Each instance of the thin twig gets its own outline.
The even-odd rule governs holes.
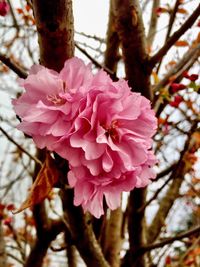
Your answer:
[[[7,256],[13,259],[19,263],[23,265],[21,266],[24,266],[24,261],[23,261],[12,254],[7,252],[7,254],[6,252]]]
[[[88,54],[86,50],[82,48],[76,43],[75,42],[75,47],[82,52],[85,56],[89,58],[94,65],[98,68],[100,68],[104,69],[107,73],[113,77],[115,75],[111,70],[106,67],[103,66],[98,62],[89,54]]]
[[[188,237],[197,233],[200,233],[200,226],[198,226],[194,227],[194,228],[187,231],[185,231],[180,234],[176,236],[167,238],[161,241],[162,242],[157,242],[152,244],[143,246],[140,250],[144,253],[145,252],[150,251],[154,249],[162,247],[166,245],[174,242],[175,241],[180,240],[186,237]]]
[[[170,36],[174,23],[178,9],[178,8],[180,4],[180,0],[176,0],[176,2],[172,11],[170,15],[169,25],[168,26],[167,33],[165,39],[165,44]],[[157,68],[157,71],[156,71],[158,74],[161,65],[162,63],[162,58]]]
[[[153,68],[159,61],[168,51],[183,34],[191,27],[199,16],[200,14],[200,3],[198,6],[188,19],[185,22],[167,41],[163,47],[151,58],[149,62],[150,68],[154,69]]]
[[[143,212],[146,208],[148,206],[152,203],[152,201],[156,199],[159,194],[172,179],[173,177],[170,176],[164,183],[154,194],[145,204],[138,209],[138,213]]]
[[[9,141],[10,141],[15,145],[16,145],[19,150],[23,152],[33,160],[41,166],[42,166],[42,162],[34,156],[32,155],[27,151],[20,145],[15,141],[13,139],[10,135],[8,135],[6,131],[0,126],[0,131],[6,136]]]
[[[156,181],[170,173],[175,167],[176,169],[177,163],[177,162],[173,164],[168,167],[159,173],[158,172],[156,179],[152,182]]]

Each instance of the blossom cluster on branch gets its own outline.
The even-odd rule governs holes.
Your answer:
[[[98,73],[93,74],[89,65],[85,65],[82,60],[75,57],[66,61],[62,70],[58,73],[39,65],[35,65],[31,68],[29,76],[24,80],[20,78],[20,85],[24,87],[26,91],[18,99],[13,101],[15,111],[22,121],[17,128],[32,137],[38,148],[45,148],[58,154],[69,162],[70,170],[68,174],[69,185],[75,189],[74,205],[82,205],[84,210],[88,211],[98,218],[104,213],[103,202],[104,197],[109,208],[114,209],[120,205],[121,193],[125,191],[129,191],[136,187],[145,187],[155,175],[152,167],[156,162],[152,149],[152,136],[156,133],[157,123],[154,112],[151,108],[149,100],[137,93],[132,92],[126,81],[121,79],[115,83],[102,69]]]

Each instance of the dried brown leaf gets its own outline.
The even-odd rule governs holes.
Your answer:
[[[15,214],[20,212],[27,208],[42,202],[49,194],[51,191],[54,185],[58,180],[59,176],[59,172],[52,157],[48,154],[47,153],[45,161],[34,182],[30,190],[30,192],[27,198],[22,204],[19,209],[13,212]]]

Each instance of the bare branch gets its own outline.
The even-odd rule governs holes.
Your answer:
[[[61,197],[63,205],[64,215],[67,222],[69,223],[70,227],[69,231],[70,231],[72,239],[78,250],[81,256],[87,265],[88,266],[105,267],[109,267],[109,265],[105,259],[102,252],[100,247],[95,237],[92,227],[92,222],[91,218],[89,214],[84,215],[81,207],[75,207],[73,204],[73,191],[65,189],[66,178],[64,176],[63,185],[61,191]]]
[[[168,27],[166,36],[164,44],[165,42],[165,45],[171,33],[172,27],[173,27],[176,16],[178,9],[178,8],[180,4],[180,0],[176,0],[176,2],[172,11],[170,14],[170,18]],[[162,58],[157,68],[157,74],[162,63]]]
[[[122,47],[123,57],[125,65],[126,77],[131,88],[135,91],[139,92],[143,95],[150,99],[151,97],[150,85],[148,65],[147,63],[148,59],[146,48],[146,41],[142,16],[140,5],[138,0],[114,0],[114,13],[116,17],[116,27],[117,31]]]
[[[148,234],[147,239],[148,243],[150,243],[154,242],[159,235],[161,229],[168,214],[170,209],[179,195],[179,190],[183,180],[186,170],[184,159],[185,156],[190,146],[191,137],[192,135],[195,131],[197,127],[198,121],[194,121],[189,133],[183,149],[180,154],[179,162],[178,162],[177,166],[172,172],[170,176],[173,179],[166,193],[166,194],[160,202],[159,208],[151,224],[148,229]]]
[[[13,139],[0,125],[0,131],[6,136],[8,140],[12,142],[15,146],[17,146],[18,149],[24,153],[38,164],[41,166],[42,166],[42,162],[34,156],[32,155],[20,145],[14,140]]]
[[[106,67],[105,67],[95,60],[86,50],[82,48],[76,43],[75,42],[75,47],[83,53],[86,57],[90,59],[93,64],[98,68],[103,69],[111,76],[114,76],[115,75],[113,71],[112,71]]]
[[[45,230],[40,238],[37,238],[37,239],[34,245],[26,262],[24,266],[25,267],[42,267],[44,257],[45,257],[47,250],[51,243],[56,237],[60,232],[64,231],[65,227],[64,223],[61,221],[53,221],[51,224],[51,226]]]
[[[119,60],[120,56],[119,55],[119,45],[120,43],[116,28],[116,18],[114,14],[113,6],[114,6],[113,0],[110,0],[110,1],[109,19],[107,32],[106,47],[105,56],[104,65],[115,73],[116,73],[117,69],[117,64]]]
[[[173,164],[159,173],[157,175],[156,179],[153,180],[156,181],[170,173],[172,170],[173,172],[174,167],[175,169],[177,165],[177,162]]]
[[[153,4],[151,13],[151,17],[149,29],[147,37],[147,40],[148,48],[151,48],[152,45],[156,34],[156,30],[157,26],[158,16],[156,12],[157,7],[160,5],[160,0],[153,0]]]
[[[166,36],[165,41],[166,44],[167,40],[169,37],[171,33],[173,25],[174,25],[174,23],[178,9],[178,8],[181,3],[181,2],[180,0],[176,0],[176,2],[172,11],[170,15],[170,18],[168,27]]]
[[[27,78],[27,73],[23,70],[22,69],[22,68],[18,66],[7,57],[4,55],[0,53],[0,62],[1,60],[3,64],[4,64],[17,74],[20,78],[25,78],[23,79]]]
[[[152,201],[156,199],[159,194],[171,180],[173,177],[170,176],[164,183],[154,194],[145,204],[146,205],[144,205],[138,209],[138,213],[143,212],[147,206],[151,204]]]
[[[199,235],[200,231],[200,226],[197,226],[187,231],[185,231],[180,234],[176,235],[177,236],[167,238],[159,242],[154,243],[149,245],[144,245],[146,246],[141,247],[141,251],[144,253],[145,252],[150,251],[154,249],[162,247],[166,245],[182,239],[188,237],[189,237],[198,233]]]
[[[191,15],[179,29],[169,38],[168,39],[164,46],[151,58],[149,62],[149,66],[150,66],[152,70],[153,68],[159,61],[168,51],[183,34],[191,27],[199,16],[200,14],[200,3],[197,8],[195,10]]]
[[[121,236],[122,216],[123,213],[122,212],[121,207],[113,211],[111,211],[109,220],[107,225],[106,234],[107,240],[106,238],[105,251],[104,253],[106,258],[112,267],[117,267],[119,266],[120,258],[121,242],[122,244]]]
[[[15,27],[18,32],[20,28],[19,27],[15,14],[10,0],[7,0],[10,6],[10,12],[13,20],[14,26]]]
[[[180,61],[170,70],[158,84],[154,87],[154,92],[158,91],[163,88],[170,83],[170,77],[174,76],[174,82],[180,82],[183,76],[183,72],[186,71],[191,68],[191,67],[198,58],[200,55],[200,44],[197,45],[197,46],[188,50]],[[154,110],[156,111],[156,115],[158,118],[164,108],[168,103],[168,101],[164,100],[163,102],[163,98],[158,95],[157,98],[155,95],[154,104]]]

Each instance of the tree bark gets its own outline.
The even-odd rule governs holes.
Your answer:
[[[119,208],[118,208],[110,213],[110,217],[107,223],[106,236],[105,252],[104,253],[107,260],[110,264],[113,267],[118,267],[120,264],[120,253],[122,241],[121,235],[122,219],[122,211],[120,206]]]
[[[115,73],[116,73],[117,69],[117,65],[120,57],[119,54],[119,45],[120,43],[118,35],[116,28],[116,18],[114,12],[114,4],[113,0],[110,0],[109,20],[108,25],[107,34],[106,47],[104,64],[107,68],[111,70]]]
[[[60,0],[56,1],[50,0],[33,0],[33,8],[36,24],[38,34],[38,38],[40,50],[40,60],[41,64],[49,68],[59,71],[61,70],[64,64],[65,60],[73,56],[74,54],[74,30],[73,23],[72,4],[72,0]]]
[[[24,266],[25,267],[41,267],[43,264],[44,256],[45,258],[48,249],[51,243],[61,231],[63,231],[65,227],[63,223],[59,221],[54,221],[49,229],[48,229],[42,233],[43,235],[38,238],[37,239],[26,262]]]
[[[143,95],[150,99],[151,99],[150,80],[150,73],[148,67],[148,55],[146,49],[146,42],[144,28],[140,6],[138,0],[114,0],[114,10],[116,18],[116,27],[117,31],[122,47],[123,56],[125,64],[125,70],[127,79],[129,84],[133,91],[139,92]]]
[[[64,215],[65,219],[69,224],[70,228],[69,229],[72,239],[78,250],[81,256],[85,262],[87,266],[91,267],[95,266],[96,267],[109,267],[109,265],[105,259],[102,252],[100,247],[95,237],[92,226],[92,220],[91,216],[87,213],[84,217],[83,211],[81,207],[75,207],[73,204],[73,191],[68,189],[63,188],[61,192],[61,197],[63,205]]]

